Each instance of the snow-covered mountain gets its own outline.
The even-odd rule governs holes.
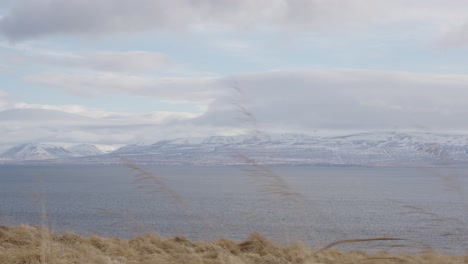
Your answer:
[[[67,150],[75,154],[75,156],[83,157],[88,156],[96,156],[104,154],[104,152],[94,145],[92,144],[78,144],[80,145],[75,145],[71,147],[68,147]]]
[[[406,133],[383,132],[379,133],[364,133],[335,137],[319,137],[303,135],[286,134],[282,135],[270,135],[217,136],[205,138],[165,140],[150,145],[140,144],[127,146],[101,157],[109,162],[117,162],[121,157],[135,162],[166,164],[215,164],[219,165],[232,164],[245,164],[253,161],[266,164],[319,164],[342,165],[381,166],[413,166],[436,165],[468,164],[468,135],[433,134],[429,133]]]
[[[47,160],[66,159],[76,156],[71,152],[62,147],[46,144],[34,144],[30,143],[16,146],[8,150],[0,155],[0,159],[8,161],[22,161],[37,160]]]
[[[33,143],[29,143],[12,147],[4,153],[0,155],[0,161],[5,162],[12,161],[16,162],[21,161],[44,161],[48,160],[53,161],[59,160],[64,161],[78,157],[93,156],[97,156],[105,153],[94,145],[90,144],[81,144],[66,148],[50,144]]]
[[[53,149],[41,147],[41,151],[46,149],[48,154],[31,154],[39,151],[33,150],[25,145],[16,147],[3,154],[0,158],[13,160],[42,159],[49,159],[54,158],[63,161],[78,163],[121,163],[123,159],[139,163],[168,164],[222,165],[237,164],[248,164],[254,162],[265,164],[303,164],[375,166],[423,166],[446,165],[468,165],[468,135],[462,135],[423,133],[378,132],[354,134],[345,136],[323,137],[293,134],[271,135],[262,134],[233,136],[215,136],[204,138],[182,138],[170,140],[164,140],[151,144],[138,144],[128,145],[108,154],[98,155],[93,146],[83,145],[72,148],[66,150],[62,148]]]

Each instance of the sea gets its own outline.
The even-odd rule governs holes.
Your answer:
[[[242,241],[255,231],[279,244],[301,242],[320,248],[339,241],[337,248],[348,250],[356,249],[367,250],[407,251],[411,252],[433,250],[449,254],[468,254],[468,177],[466,168],[408,168],[364,167],[290,166],[210,166],[102,165],[0,165],[0,225],[17,225],[24,224],[46,226],[57,232],[75,232],[86,236],[97,235],[129,238],[142,234],[152,232],[165,237],[184,236],[194,240],[213,240],[224,238]],[[394,238],[399,240],[387,241],[379,238]],[[355,243],[344,243],[353,239]]]

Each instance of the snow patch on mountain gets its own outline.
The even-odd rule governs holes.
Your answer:
[[[77,155],[74,155],[80,157],[89,156],[96,156],[104,154],[104,152],[94,145],[92,144],[78,144],[80,145],[75,145],[71,147],[67,148],[67,150]]]

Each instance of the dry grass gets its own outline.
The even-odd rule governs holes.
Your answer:
[[[127,263],[219,263],[258,263],[271,264],[302,263],[306,264],[319,263],[323,264],[334,263],[458,263],[468,263],[468,256],[444,256],[432,252],[415,255],[407,254],[393,254],[384,252],[374,253],[369,253],[357,251],[344,252],[333,249],[318,251],[301,244],[296,244],[285,247],[278,246],[255,232],[246,240],[241,243],[229,240],[221,240],[210,242],[192,242],[183,237],[163,238],[155,234],[149,234],[136,237],[130,240],[115,238],[109,238],[94,236],[85,238],[74,233],[56,234],[42,228],[23,225],[15,227],[0,227],[0,263],[39,263],[57,264],[82,263],[122,264]],[[41,250],[45,241],[48,245],[48,251]],[[44,232],[48,233],[48,236],[44,237]]]

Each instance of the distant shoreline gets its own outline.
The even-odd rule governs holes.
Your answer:
[[[270,163],[259,163],[259,165],[271,167],[300,167],[323,168],[337,167],[338,168],[434,168],[432,169],[441,168],[468,168],[468,161],[467,163],[441,164],[428,164],[410,165],[406,164],[386,165],[372,165],[350,164],[326,164],[322,163],[318,164],[306,164]],[[46,160],[48,161],[28,161],[0,162],[0,166],[125,166],[124,162],[100,163],[84,163],[68,162],[52,161]],[[150,166],[173,167],[184,166],[207,167],[242,167],[255,166],[247,163],[229,164],[213,164],[183,163],[174,163],[170,164],[164,163],[152,163],[132,161],[133,164],[141,166]]]

